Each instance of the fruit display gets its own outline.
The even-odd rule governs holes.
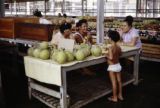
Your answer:
[[[133,27],[134,27],[139,30],[139,34],[143,42],[154,43],[160,43],[160,21],[157,19],[145,19],[137,18],[136,20],[136,17],[133,23]],[[112,18],[109,17],[104,19],[104,26],[105,30],[104,33],[105,37],[107,35],[107,31],[111,29],[116,30],[119,28],[121,28],[121,23],[122,25],[123,18]],[[92,17],[86,17],[88,18],[88,22],[89,30],[90,30],[92,35],[96,35],[96,21],[92,20],[96,18]]]
[[[48,42],[42,41],[44,42],[41,42],[32,47],[28,48],[27,54],[30,56],[37,58],[44,59],[44,60],[49,59],[50,55],[50,52]]]
[[[99,45],[95,45],[89,46],[91,45],[85,44],[83,43],[79,45],[75,45],[74,48],[73,52],[62,49],[58,49],[53,45],[49,45],[49,43],[44,41],[43,42],[39,42],[41,43],[36,44],[32,47],[28,48],[28,52],[27,50],[28,56],[30,56],[40,59],[44,60],[48,60],[49,59],[54,61],[58,63],[58,64],[62,64],[74,61],[75,60],[79,61],[83,61],[84,60],[88,58],[86,57],[93,56],[97,57],[102,55],[102,49]]]
[[[74,19],[70,18],[62,18],[64,17],[60,18],[56,17],[55,18],[51,18],[50,20],[52,23],[53,24],[57,26],[58,26],[66,22],[69,23],[74,24],[74,22],[75,24]]]

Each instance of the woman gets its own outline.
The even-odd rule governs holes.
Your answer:
[[[74,35],[74,39],[77,44],[85,43],[86,44],[92,45],[93,43],[92,38],[88,31],[88,24],[86,19],[82,19],[80,20],[76,23],[76,27],[77,29],[75,34]],[[90,68],[83,68],[82,70],[84,71],[79,70],[81,71],[83,75],[94,75],[96,74],[92,72]]]
[[[78,21],[76,25],[77,31],[74,35],[75,42],[79,44],[81,43],[92,44],[93,44],[92,38],[88,31],[87,32],[88,28],[88,24],[86,19],[81,19],[83,20],[79,20],[79,23]]]
[[[131,46],[135,46],[139,48],[141,48],[142,44],[137,30],[132,26],[133,21],[133,17],[131,16],[127,16],[124,21],[122,25],[122,44],[121,42],[122,45]]]
[[[141,48],[142,46],[142,45],[138,32],[132,25],[133,21],[133,17],[131,16],[127,16],[124,21],[122,25],[122,41],[121,45],[128,46],[134,46],[138,48]],[[124,71],[132,72],[133,70],[133,66],[132,68],[134,59],[135,58],[131,57],[127,59],[124,59],[120,62],[122,62]]]
[[[66,38],[70,39],[71,37],[71,24],[69,23],[62,23],[64,24],[60,25],[59,29],[60,29],[58,33],[57,31],[57,33],[53,35],[51,42],[51,44],[53,44],[57,46],[62,38],[64,38],[68,39]]]

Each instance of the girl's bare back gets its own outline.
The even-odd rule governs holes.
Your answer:
[[[119,63],[119,58],[121,54],[121,50],[120,46],[116,45],[110,47],[112,48],[110,49],[112,53],[111,52],[112,59],[110,60],[108,60],[108,64],[112,65],[113,64]]]

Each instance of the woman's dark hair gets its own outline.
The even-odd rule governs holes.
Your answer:
[[[80,20],[76,23],[76,27],[78,27],[82,26],[83,23],[87,24],[87,20],[86,19],[82,19]]]
[[[64,13],[63,16],[65,19],[67,16],[67,14]]]
[[[71,29],[72,25],[69,23],[64,23],[60,25],[60,29],[59,27],[61,33],[65,33],[63,32],[67,29]]]
[[[125,20],[123,21],[127,22],[128,25],[132,27],[133,19],[133,17],[131,16],[126,16]]]
[[[120,40],[120,36],[118,32],[117,31],[109,30],[108,32],[108,36],[112,41],[117,42]]]
[[[33,13],[33,15],[38,17],[42,17],[41,10],[40,12],[37,8]]]

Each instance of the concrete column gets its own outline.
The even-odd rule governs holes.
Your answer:
[[[14,14],[17,15],[17,10],[16,7],[17,9],[16,1],[14,1],[13,10]]]
[[[27,2],[27,7],[26,5],[27,9],[27,15],[30,15],[31,14],[30,9],[30,2]]]
[[[85,1],[81,0],[82,7],[81,12],[82,12],[82,16],[84,16],[84,2]]]
[[[103,43],[104,41],[104,0],[97,0],[97,43]]]
[[[55,11],[54,13],[55,9],[54,11],[55,7],[55,0],[50,0],[51,5],[50,12],[52,12],[52,15],[55,15]]]
[[[138,17],[139,11],[138,10],[140,6],[139,5],[140,1],[139,3],[139,0],[136,0],[136,17]]]
[[[5,15],[5,11],[4,0],[0,0],[0,17],[4,17]]]
[[[63,0],[62,9],[62,14],[66,13],[65,12],[65,8],[66,10],[65,5],[65,0]]]
[[[154,0],[153,3],[153,15],[154,19],[156,17],[158,17],[158,10],[160,5],[159,4],[159,0]]]

